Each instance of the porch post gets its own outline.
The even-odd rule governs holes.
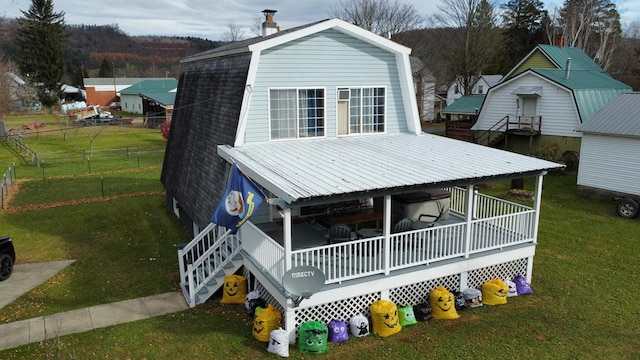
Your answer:
[[[538,243],[537,242],[537,238],[539,222],[540,210],[540,205],[542,192],[543,178],[546,174],[546,170],[536,177],[536,184],[534,198],[534,216],[533,223],[531,227],[532,235],[534,244]]]
[[[465,247],[465,258],[469,258],[469,254],[471,242],[471,221],[474,216],[475,208],[476,196],[473,183],[467,186],[466,208],[465,215],[465,231],[464,235]]]
[[[390,254],[391,250],[390,245],[391,214],[391,195],[385,195],[384,200],[384,211],[383,224],[384,246],[384,260],[383,258],[384,274],[389,276],[390,270]]]
[[[287,207],[287,208],[283,209],[283,232],[284,254],[284,270],[285,272],[291,269],[292,254],[291,235],[292,234],[291,227],[292,222],[291,221],[291,209]]]

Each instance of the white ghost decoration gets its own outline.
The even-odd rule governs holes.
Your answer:
[[[368,318],[361,314],[357,314],[352,317],[349,322],[349,328],[352,335],[356,337],[361,337],[365,336],[369,334],[369,323]]]
[[[276,354],[282,357],[289,357],[289,337],[287,331],[282,329],[283,328],[279,328],[271,331],[270,336],[269,342],[267,350],[270,353]]]

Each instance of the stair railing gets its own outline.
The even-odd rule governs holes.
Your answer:
[[[482,144],[485,139],[488,145],[491,143],[492,137],[496,132],[503,132],[502,129],[506,127],[505,131],[508,130],[509,119],[509,115],[505,115],[504,117],[497,122],[487,130],[486,130],[477,137],[476,138],[476,143]]]
[[[221,234],[223,228],[211,223],[197,235],[189,243],[178,246],[178,256],[180,271],[181,286],[185,297],[190,307],[194,307],[197,301],[196,296],[198,292],[204,288],[213,280],[215,276],[224,271],[225,266],[233,261],[233,258],[241,252],[240,243],[236,235],[228,231]]]

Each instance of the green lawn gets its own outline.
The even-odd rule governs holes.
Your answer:
[[[502,358],[543,359],[640,359],[639,273],[638,258],[640,251],[640,219],[626,220],[615,216],[615,203],[583,198],[576,195],[576,176],[549,175],[545,178],[539,233],[533,272],[533,295],[510,298],[507,305],[462,310],[458,320],[422,322],[388,338],[372,336],[331,345],[325,359],[479,359]],[[127,184],[131,186],[111,188],[114,194],[136,193],[141,196],[18,212],[0,211],[0,227],[15,240],[19,263],[71,259],[76,262],[38,288],[1,310],[0,321],[11,321],[115,301],[176,290],[178,286],[176,252],[173,244],[189,240],[181,226],[164,205],[164,197],[157,194],[160,162],[156,168],[132,168],[127,171],[107,170],[96,176],[85,172],[42,180],[37,175],[23,185],[13,202],[24,205],[100,197],[96,183],[101,175],[107,184]],[[78,359],[272,359],[277,357],[266,352],[266,343],[257,342],[251,335],[251,322],[242,305],[221,305],[217,296],[203,305],[182,312],[59,338],[65,351],[73,351]],[[52,340],[0,352],[0,359],[42,359],[58,353]],[[497,196],[506,196],[509,183],[496,183],[485,191]],[[292,346],[291,359],[311,358],[302,355]],[[10,158],[0,150],[0,161],[11,162]]]

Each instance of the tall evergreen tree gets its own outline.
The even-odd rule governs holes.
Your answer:
[[[514,64],[524,56],[538,44],[544,42],[544,36],[542,22],[546,12],[543,8],[545,4],[540,0],[510,0],[501,6],[503,12],[502,16],[506,43],[506,48],[512,65]]]
[[[28,11],[21,11],[23,16],[18,18],[18,36],[15,41],[16,47],[16,63],[27,81],[36,87],[38,98],[42,105],[49,108],[59,103],[64,94],[61,89],[62,78],[65,73],[65,64],[63,46],[67,39],[65,31],[66,25],[64,19],[64,12],[54,12],[53,0],[33,0]]]
[[[98,77],[103,78],[109,78],[114,76],[114,71],[113,64],[110,62],[105,58],[101,61],[98,76]]]

